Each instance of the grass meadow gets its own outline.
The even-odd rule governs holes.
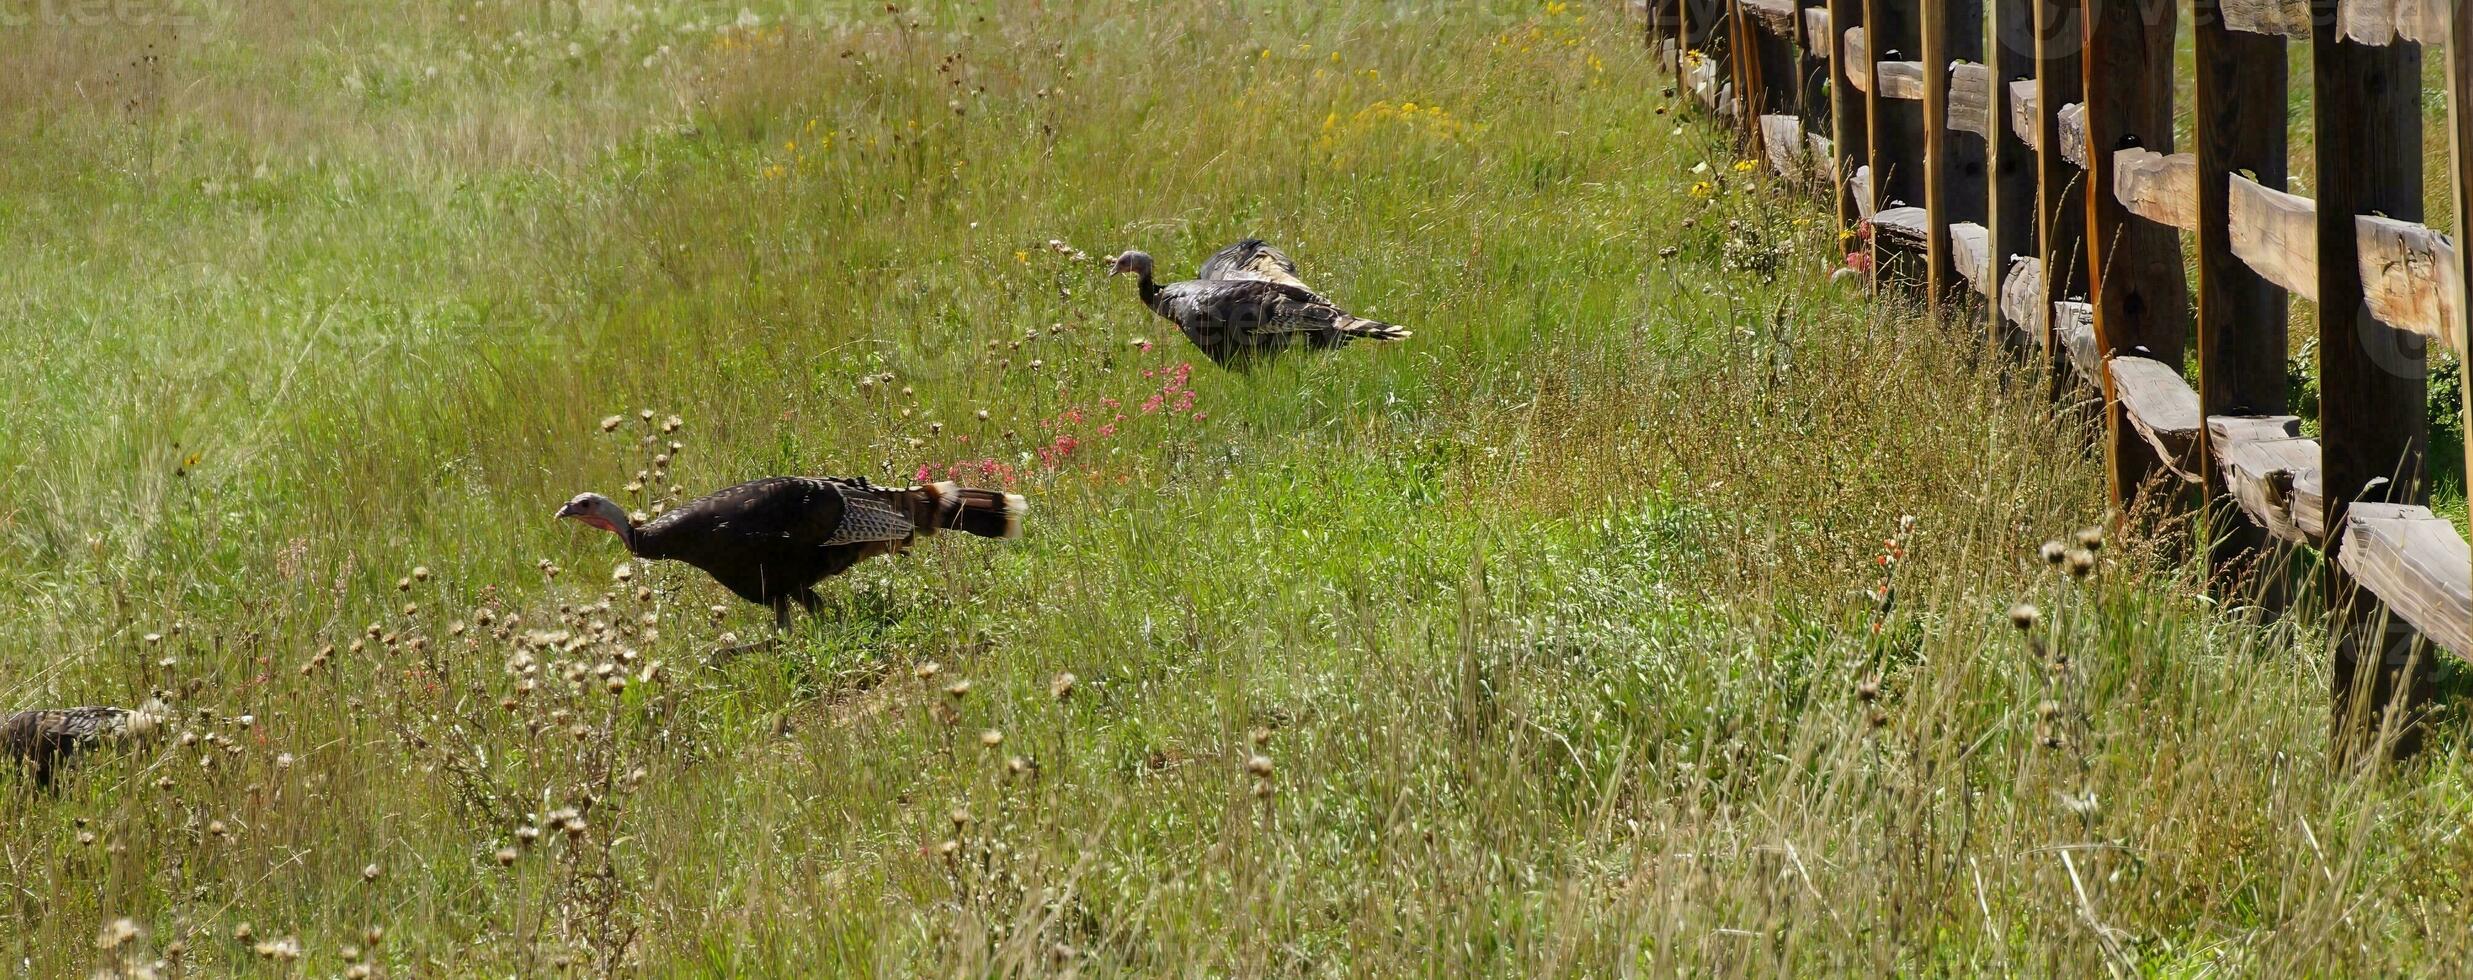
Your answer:
[[[869,3],[168,1],[99,20],[53,12],[0,26],[0,335],[0,690],[7,708],[170,698],[178,719],[156,739],[96,753],[52,796],[0,773],[0,953],[16,976],[1764,974],[2447,974],[2473,954],[2473,762],[2452,719],[2408,773],[2341,775],[2327,764],[2323,640],[2306,616],[2263,627],[2206,600],[2172,551],[2112,540],[2078,579],[2045,564],[2037,547],[2101,520],[2102,477],[2083,431],[1953,329],[1829,279],[1838,232],[1809,198],[1766,186],[1712,124],[1681,120],[1626,11],[1607,3],[1152,0]],[[550,518],[569,495],[595,489],[644,509],[772,473],[953,477],[1031,496],[1029,533],[1013,543],[944,536],[823,585],[828,610],[770,652],[710,657],[771,625],[689,568],[627,565],[613,539]],[[1142,247],[1173,277],[1247,233],[1280,243],[1329,294],[1417,336],[1230,374],[1201,361],[1099,258]]]

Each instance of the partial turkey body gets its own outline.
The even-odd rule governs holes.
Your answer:
[[[744,600],[773,608],[778,626],[787,629],[793,602],[813,614],[822,602],[811,587],[864,559],[903,552],[914,539],[951,527],[982,537],[1017,538],[1027,502],[1019,495],[943,483],[904,488],[877,487],[863,478],[768,477],[726,488],[639,523],[614,501],[595,493],[579,494],[556,513],[617,535],[633,555],[644,559],[681,561],[704,571]]]
[[[0,756],[19,766],[30,767],[37,785],[49,790],[56,772],[80,754],[111,740],[145,737],[155,731],[169,711],[160,700],[152,700],[137,710],[102,705],[14,712],[0,722]]]
[[[1153,257],[1139,251],[1129,251],[1116,258],[1110,275],[1131,272],[1139,275],[1139,297],[1146,306],[1176,325],[1207,356],[1221,366],[1238,367],[1301,343],[1315,349],[1336,347],[1353,340],[1397,341],[1412,335],[1406,328],[1352,315],[1305,285],[1291,260],[1261,240],[1249,238],[1221,250],[1203,264],[1199,278],[1161,286],[1155,282]]]

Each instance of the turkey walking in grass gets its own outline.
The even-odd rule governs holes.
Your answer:
[[[100,706],[19,711],[0,721],[0,758],[29,770],[38,787],[49,789],[58,770],[79,755],[112,741],[143,738],[156,730],[169,710],[160,700],[153,700],[137,710]]]
[[[1019,495],[942,483],[906,488],[878,487],[862,479],[774,477],[739,484],[684,504],[648,521],[634,521],[615,501],[595,493],[579,494],[556,513],[617,535],[633,555],[644,559],[681,561],[702,570],[743,599],[773,608],[778,626],[788,629],[792,603],[814,614],[821,602],[811,586],[871,556],[900,553],[915,539],[952,527],[982,537],[1017,538],[1027,502]]]
[[[1226,367],[1238,367],[1301,343],[1315,349],[1336,347],[1353,340],[1396,341],[1411,336],[1405,328],[1352,315],[1309,288],[1297,277],[1295,267],[1283,254],[1257,239],[1248,239],[1221,251],[1204,264],[1202,278],[1162,286],[1155,282],[1152,257],[1140,251],[1128,251],[1115,259],[1110,274],[1137,273],[1140,300],[1175,325],[1212,361]]]

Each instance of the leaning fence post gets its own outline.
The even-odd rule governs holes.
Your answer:
[[[2286,381],[2288,293],[2250,268],[2233,250],[2230,222],[2230,180],[2239,172],[2271,190],[2286,188],[2286,44],[2282,37],[2230,30],[2223,21],[2221,0],[2194,0],[2193,37],[2195,64],[2193,120],[2197,297],[2196,356],[2203,416],[2283,416],[2289,409]],[[2210,510],[2210,578],[2232,586],[2232,576],[2271,546],[2268,534],[2229,502],[2211,426],[2201,426],[2199,452]]]
[[[1926,274],[1928,302],[1937,317],[1964,303],[1970,284],[1954,263],[1950,227],[1961,220],[1980,223],[1984,206],[1983,145],[1970,137],[1952,137],[1949,122],[1953,62],[1980,60],[1983,23],[1980,0],[1924,0],[1919,28],[1924,95],[1922,117],[1925,136]]]
[[[2057,306],[2086,293],[2084,176],[2072,161],[2060,115],[2067,106],[2083,101],[2083,0],[2035,0],[2035,106],[2040,298],[2035,301],[2036,332],[2052,374],[2056,398],[2069,389],[2069,357],[2062,339]]]
[[[2120,354],[2149,357],[2173,369],[2180,369],[2189,325],[2188,300],[2176,232],[2172,228],[2134,216],[2114,192],[2114,153],[2133,146],[2169,155],[2172,146],[2175,4],[2114,2],[2091,5],[2085,29],[2085,134],[2087,231],[2090,249],[2089,282],[2099,368]],[[2125,520],[2135,511],[2142,486],[2153,476],[2179,481],[2163,471],[2163,462],[2127,419],[2109,369],[2102,368],[2111,499],[2118,519]]]
[[[2012,83],[2025,82],[2031,86],[2036,70],[2033,0],[1990,0],[1989,9],[1986,110],[1988,130],[1986,167],[1991,185],[1987,211],[1988,341],[2015,349],[2025,334],[2009,329],[2005,312],[2012,257],[2036,255],[2036,151],[2012,123],[2011,99]],[[2020,332],[2030,325],[2018,324]]]
[[[1864,29],[1870,81],[1867,94],[1872,166],[1870,185],[1876,213],[1896,207],[1922,207],[1925,203],[1925,132],[1922,103],[1918,98],[1898,98],[1895,93],[1895,75],[1882,69],[1889,63],[1906,61],[1919,53],[1921,39],[1917,0],[1865,0]],[[1876,219],[1872,243],[1873,274],[1879,282],[1903,278],[1923,279],[1913,265],[1914,251],[1909,247],[1888,245]]]
[[[2392,751],[2400,757],[2419,750],[2421,706],[2430,698],[2434,674],[2411,630],[2345,573],[2341,560],[2347,511],[2354,502],[2419,503],[2427,497],[2422,478],[2426,433],[2425,357],[2420,337],[2378,321],[2366,307],[2358,260],[2356,216],[2376,213],[2405,221],[2421,217],[2420,51],[2413,43],[2363,44],[2338,36],[2332,18],[2323,18],[2312,40],[2317,173],[2316,233],[2323,484],[2327,509],[2326,593],[2335,610],[2331,733],[2338,758],[2349,758],[2373,744],[2392,709],[2406,722]]]
[[[1872,206],[1870,199],[1857,200],[1865,188],[1853,180],[1858,170],[1870,165],[1869,138],[1869,96],[1850,81],[1849,71],[1855,69],[1846,56],[1846,32],[1863,28],[1866,0],[1826,0],[1830,30],[1830,43],[1828,55],[1832,147],[1837,221],[1842,235],[1851,235]],[[1841,250],[1856,243],[1851,238],[1843,240]]]

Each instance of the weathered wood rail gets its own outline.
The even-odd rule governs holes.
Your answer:
[[[2081,0],[1650,0],[1650,37],[1693,99],[1740,125],[1777,175],[1827,194],[1880,286],[1915,285],[1942,317],[1982,319],[1986,339],[2049,366],[2055,388],[2099,391],[2116,519],[2204,506],[2205,551],[2219,588],[2236,589],[2263,549],[2316,549],[2333,620],[2332,718],[2339,758],[2372,744],[2388,712],[2403,712],[2396,754],[2417,749],[2434,647],[2473,659],[2473,552],[2451,523],[2426,509],[2427,345],[2465,354],[2469,254],[2449,234],[2421,223],[2421,58],[2424,45],[2445,56],[2454,214],[2473,197],[2473,17],[2451,19],[2446,0],[2314,0],[2264,0],[2193,0],[2186,25],[2176,4],[2094,5]],[[2294,43],[2311,53],[2313,198],[2288,189],[2287,58]],[[2287,308],[2295,300],[2318,304],[2316,436],[2289,410]],[[2184,29],[2196,53],[2186,149],[2174,147],[2175,51]],[[2195,258],[2186,274],[2180,237],[2193,236]]]

